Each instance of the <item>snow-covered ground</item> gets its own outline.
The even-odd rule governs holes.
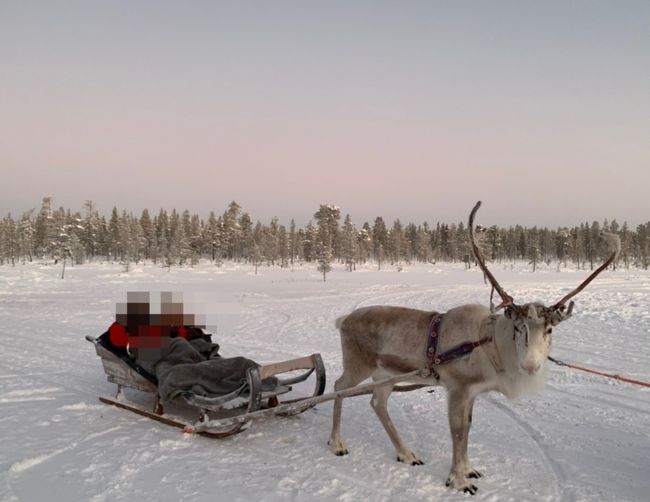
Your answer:
[[[444,389],[392,395],[389,407],[399,431],[426,465],[413,467],[396,462],[394,450],[368,403],[368,396],[345,400],[342,428],[351,454],[337,458],[327,450],[332,408],[331,401],[298,416],[257,421],[248,431],[222,441],[197,437],[98,402],[97,396],[115,393],[85,335],[99,335],[112,321],[115,302],[125,300],[125,291],[181,291],[210,315],[223,355],[244,355],[264,363],[320,351],[326,364],[329,391],[341,370],[340,344],[333,320],[361,305],[388,304],[442,310],[467,302],[488,303],[489,291],[477,270],[465,271],[461,265],[407,266],[402,272],[365,269],[349,273],[336,269],[324,284],[318,271],[302,267],[293,271],[261,268],[258,276],[249,268],[228,264],[218,268],[205,263],[194,269],[161,269],[153,266],[137,267],[126,275],[118,265],[90,265],[67,269],[65,281],[60,279],[60,267],[33,265],[0,268],[0,501],[113,501],[124,500],[189,501],[330,501],[457,500],[471,497],[445,488],[451,458]],[[551,365],[547,387],[542,394],[511,402],[494,393],[477,398],[469,450],[474,464],[485,474],[474,500],[600,500],[649,500],[650,488],[650,389]],[[604,273],[577,298],[575,316],[555,329],[553,357],[650,382],[650,273],[633,270]],[[532,273],[521,265],[491,265],[502,285],[520,302],[541,300],[549,304],[577,285],[589,272],[548,269]],[[132,400],[146,400],[146,395],[130,394]]]

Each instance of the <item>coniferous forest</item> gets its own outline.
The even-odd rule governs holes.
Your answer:
[[[359,227],[352,223],[352,217],[333,205],[320,205],[305,228],[298,228],[292,219],[288,226],[274,218],[267,222],[255,221],[234,201],[219,215],[212,211],[206,220],[188,211],[162,210],[152,215],[146,208],[139,216],[114,207],[110,215],[100,215],[91,201],[86,201],[81,211],[53,207],[52,197],[45,197],[38,212],[35,208],[16,219],[9,214],[0,221],[0,264],[13,266],[37,260],[60,262],[74,266],[94,261],[120,262],[128,272],[131,264],[144,262],[166,267],[191,266],[203,259],[219,264],[225,261],[243,262],[258,266],[292,267],[297,262],[315,262],[325,278],[334,263],[344,264],[352,272],[358,264],[370,263],[379,268],[387,264],[398,267],[415,262],[464,262],[469,268],[471,264],[466,223],[402,223],[399,219],[389,223],[379,216]],[[626,223],[590,221],[575,227],[546,228],[515,226],[504,228],[494,226],[477,228],[481,246],[488,260],[495,262],[524,260],[535,268],[539,264],[592,269],[606,251],[599,233],[604,230],[620,235],[622,248],[616,266],[626,268],[635,267],[647,269],[650,263],[650,221],[631,229]]]

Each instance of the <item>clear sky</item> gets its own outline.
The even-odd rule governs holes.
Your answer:
[[[637,224],[650,219],[650,1],[591,1],[242,1],[0,1],[0,214],[19,215],[52,194],[55,204],[79,210],[88,198],[107,214],[114,204],[135,212],[175,207],[206,215],[212,209],[221,214],[233,198],[255,219],[266,221],[277,215],[284,224],[293,216],[302,226],[322,203],[335,203],[358,224],[381,216],[415,222],[464,221],[476,199],[485,202],[478,220],[483,224],[566,225],[606,218]]]

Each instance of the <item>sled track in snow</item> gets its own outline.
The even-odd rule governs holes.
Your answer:
[[[573,499],[563,490],[566,480],[566,476],[561,466],[553,457],[550,453],[540,433],[508,407],[498,401],[492,396],[486,395],[486,400],[488,401],[519,426],[535,445],[543,458],[545,466],[554,478],[554,484],[555,500],[560,500],[564,502],[568,502]]]
[[[621,401],[621,396],[615,395],[599,389],[593,390],[599,394],[617,398],[617,399],[602,397],[592,394],[586,396],[573,392],[565,390],[553,385],[547,386],[554,392],[576,399],[589,405],[592,406],[596,403],[601,405],[606,408],[622,409],[629,412],[637,414],[646,414],[650,413],[650,409],[643,408],[625,403]]]
[[[52,451],[30,458],[26,458],[20,461],[13,463],[3,475],[4,479],[4,484],[10,497],[8,501],[17,502],[21,500],[18,496],[13,488],[13,484],[25,473],[36,467],[53,459],[64,453],[74,450],[87,442],[114,432],[122,428],[121,426],[117,426],[98,432],[80,435],[79,438],[73,441],[67,445]]]

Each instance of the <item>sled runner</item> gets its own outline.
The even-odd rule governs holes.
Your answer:
[[[180,392],[170,404],[183,408],[185,413],[194,412],[196,420],[188,419],[166,413],[161,402],[159,385],[156,377],[141,366],[123,349],[111,344],[107,332],[98,337],[87,336],[86,340],[92,342],[101,361],[108,381],[118,386],[115,398],[100,396],[100,401],[184,430],[214,438],[223,438],[243,431],[248,428],[255,413],[266,410],[271,415],[285,416],[300,413],[318,404],[307,398],[283,398],[291,396],[292,386],[307,381],[313,374],[315,382],[312,398],[323,394],[326,382],[325,368],[319,353],[295,359],[252,367],[245,370],[245,382],[232,392],[219,395],[204,395],[190,391]],[[154,402],[149,410],[127,400],[124,391],[125,387],[154,395]],[[296,372],[300,370],[306,370],[295,376],[289,375],[285,378],[271,378],[276,376]]]

